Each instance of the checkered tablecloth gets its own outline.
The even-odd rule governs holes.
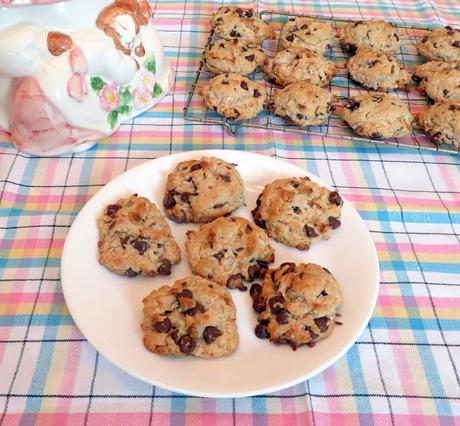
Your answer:
[[[274,425],[373,424],[452,425],[460,423],[460,159],[454,155],[346,141],[338,138],[312,137],[247,128],[237,137],[228,136],[219,126],[195,124],[182,120],[182,109],[207,37],[209,16],[223,2],[210,0],[166,1],[152,2],[155,23],[176,72],[174,88],[156,108],[123,125],[119,131],[87,152],[55,158],[35,158],[16,152],[5,133],[0,136],[0,425],[64,424],[161,425]],[[96,352],[77,329],[65,305],[60,280],[60,256],[70,224],[88,199],[108,181],[142,162],[174,152],[209,148],[248,150],[278,157],[307,169],[335,187],[352,203],[366,222],[377,247],[381,271],[380,295],[372,319],[354,346],[332,366],[314,378],[274,394],[235,399],[208,399],[175,394],[142,382],[121,371]],[[276,1],[268,0],[237,4],[258,8],[347,17],[418,21],[423,24],[460,24],[460,3],[456,0]]]

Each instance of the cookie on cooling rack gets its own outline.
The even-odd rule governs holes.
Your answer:
[[[339,193],[320,186],[306,177],[293,177],[285,179],[278,179],[267,185],[257,199],[256,207],[252,212],[255,223],[266,230],[269,236],[277,241],[302,250],[308,249],[311,244],[322,239],[329,239],[332,231],[341,225],[340,218],[341,207],[343,203]]]
[[[180,250],[171,233],[169,226],[154,203],[145,198],[135,194],[129,197],[120,199],[105,208],[102,215],[98,218],[97,223],[99,230],[99,262],[113,272],[130,277],[140,274],[150,276],[170,274],[172,265],[179,263],[181,257]]]
[[[432,140],[435,144],[445,143],[454,145],[456,148],[460,149],[460,102],[448,101],[443,101],[435,104],[426,111],[416,114],[416,120],[422,129],[431,136]]]
[[[347,68],[351,78],[365,87],[370,89],[386,91],[406,87],[411,81],[411,75],[407,72],[402,64],[398,63],[395,57],[391,54],[379,50],[368,48],[360,48],[354,56],[348,61]]]
[[[417,43],[417,49],[420,55],[429,60],[435,60],[447,62],[460,62],[460,29],[454,29],[450,26],[443,28],[439,28],[431,31]]]
[[[439,71],[431,72],[430,74],[428,71],[426,76],[420,83],[420,88],[425,91],[426,95],[436,101],[449,100],[460,101],[460,64],[457,63],[457,66],[447,70],[447,66],[441,66]]]
[[[430,61],[423,64],[416,66],[414,73],[412,77],[413,81],[421,84],[422,88],[424,84],[424,80],[436,72],[445,72],[454,69],[460,70],[460,62],[452,62],[434,61]]]
[[[211,221],[234,211],[244,203],[244,186],[241,176],[234,165],[214,157],[202,157],[201,159],[184,161],[177,164],[175,168],[168,176],[163,204],[167,217],[179,223],[186,222],[198,223]]]
[[[261,271],[274,261],[274,251],[270,244],[269,239],[265,231],[246,219],[232,216],[219,218],[210,223],[200,225],[199,230],[188,230],[187,235],[186,248],[190,265],[193,273],[212,280],[229,288],[237,288],[241,290],[246,290],[242,280],[251,282],[260,276]]]
[[[266,271],[262,285],[254,283],[251,289],[251,295],[253,299],[253,308],[258,314],[258,324],[255,328],[255,335],[260,338],[269,338],[274,344],[289,344],[295,351],[299,346],[307,344],[311,347],[318,341],[325,338],[331,334],[336,324],[337,308],[342,304],[342,295],[339,284],[331,273],[326,269],[312,263],[305,264],[283,263],[279,268]]]
[[[266,39],[275,39],[275,33],[271,25],[257,17],[253,9],[234,6],[222,6],[213,14],[210,23],[216,34],[221,38],[229,40],[234,39],[243,39],[260,44]]]
[[[255,71],[257,67],[263,65],[266,59],[266,56],[260,45],[246,40],[240,39],[226,40],[220,39],[211,44],[204,54],[204,59],[208,69],[214,74],[233,73],[241,75],[247,75]]]
[[[157,290],[152,291],[143,301],[144,305],[144,317],[141,326],[144,333],[144,346],[150,351],[161,355],[190,356],[205,358],[211,358],[220,357],[234,352],[240,342],[236,322],[236,309],[229,291],[224,287],[213,282],[196,276],[191,276],[177,281],[171,286],[163,286]]]
[[[302,81],[293,83],[280,90],[275,90],[269,105],[270,110],[275,114],[284,118],[290,123],[298,124],[301,127],[320,125],[327,122],[332,108],[332,102],[333,98],[330,92],[307,81]]]
[[[295,82],[305,80],[321,87],[327,86],[335,75],[337,71],[333,63],[325,58],[321,55],[301,47],[292,46],[276,53],[274,57],[268,60],[264,70],[267,76],[281,86],[285,86]]]
[[[332,27],[328,24],[312,18],[306,17],[297,17],[295,18],[291,18],[283,25],[280,36],[280,44],[282,48],[288,48],[292,46],[302,47],[322,55],[328,51],[334,43],[335,36]]]
[[[349,98],[341,110],[341,116],[355,132],[359,136],[375,139],[397,138],[410,134],[412,130],[412,124],[413,118],[407,106],[397,98],[383,93],[369,93]]]
[[[219,74],[207,82],[204,82],[198,86],[198,94],[204,97],[205,102],[209,109],[213,109],[221,115],[231,120],[239,120],[252,118],[262,111],[266,103],[267,98],[264,86],[245,77],[234,73]]]
[[[381,20],[368,20],[364,21],[357,21],[346,24],[338,29],[338,35],[344,48],[353,52],[360,48],[371,48],[390,53],[396,52],[400,47],[400,38],[397,32],[391,23]]]

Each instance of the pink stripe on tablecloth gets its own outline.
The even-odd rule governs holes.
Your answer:
[[[432,308],[433,303],[438,309],[458,309],[458,300],[452,297],[437,297],[433,296],[429,297],[421,296],[417,296],[415,305],[409,305],[409,301],[413,301],[416,299],[410,298],[406,298],[403,296],[388,296],[380,294],[378,298],[378,307],[387,307],[389,306],[393,307],[416,306],[420,308]]]
[[[375,242],[377,249],[381,251],[398,252],[404,252],[413,253],[414,249],[418,253],[427,253],[434,254],[438,253],[449,254],[460,254],[460,246],[457,244],[421,244],[399,243],[395,243]]]
[[[0,304],[8,304],[29,303],[33,303],[36,298],[36,294],[27,292],[12,292],[4,294],[0,293]],[[42,304],[49,303],[64,303],[64,298],[63,294],[59,294],[47,292],[41,292],[38,297],[37,302]]]

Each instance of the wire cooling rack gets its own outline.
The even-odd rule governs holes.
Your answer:
[[[209,45],[216,39],[213,30],[211,30],[200,62],[184,108],[184,119],[207,124],[220,124],[232,135],[237,135],[242,127],[263,129],[282,132],[294,132],[309,135],[315,135],[366,142],[446,152],[460,155],[460,149],[450,144],[435,145],[429,136],[422,132],[419,128],[415,127],[410,135],[402,138],[395,138],[380,140],[370,139],[356,136],[348,125],[339,117],[333,114],[329,117],[328,122],[320,126],[312,126],[302,129],[295,125],[289,124],[282,118],[274,115],[266,109],[256,117],[248,120],[232,121],[207,108],[203,100],[196,92],[197,85],[202,81],[208,80],[214,76],[205,68],[204,54]],[[350,97],[369,92],[349,78],[346,69],[346,64],[351,55],[338,41],[325,56],[337,66],[338,72],[330,84],[329,89],[340,101],[344,101]],[[422,38],[433,27],[426,27],[410,22],[391,22],[397,28],[401,43],[401,48],[395,55],[399,61],[405,65],[406,69],[410,72],[414,71],[416,65],[422,63],[422,59],[418,54],[416,47],[417,41]],[[306,16],[327,22],[336,30],[347,23],[355,21],[351,19],[341,19],[317,15],[306,15],[284,12],[262,11],[259,15],[262,19],[273,24],[279,35],[283,25],[289,18],[302,16]],[[413,114],[428,108],[431,102],[427,97],[416,90],[415,85],[404,91],[395,91],[390,94],[398,97],[406,103]],[[258,69],[249,76],[253,80],[263,82],[269,98],[276,86],[266,78],[262,70]],[[278,50],[279,40],[266,40],[263,48],[272,57]]]

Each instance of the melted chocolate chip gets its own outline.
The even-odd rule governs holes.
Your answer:
[[[259,277],[260,273],[260,269],[259,265],[255,264],[256,265],[250,265],[248,268],[248,281],[252,282],[255,278]]]
[[[350,52],[355,52],[357,50],[357,46],[354,44],[351,43],[347,45],[348,50],[352,51]]]
[[[422,81],[422,77],[419,76],[415,74],[412,75],[412,80],[417,83],[420,83],[418,82]]]
[[[250,295],[252,298],[254,300],[259,297],[262,291],[262,287],[261,284],[257,283],[256,283],[252,285],[250,289]]]
[[[330,320],[328,317],[320,317],[322,318],[318,318],[314,319],[314,321],[317,326],[320,330],[321,332],[325,332],[328,329]]]
[[[294,188],[296,188],[300,185],[299,184],[297,181],[293,180],[291,180],[290,183]]]
[[[303,115],[299,113],[296,114],[297,119],[302,120],[304,119],[304,115]]]
[[[248,90],[248,86],[246,82],[245,81],[241,81],[240,86],[242,89],[247,91]]]
[[[230,176],[226,175],[224,175],[220,174],[219,177],[221,179],[225,182],[227,182],[227,183],[231,181],[231,180]]]
[[[353,99],[353,98],[349,98],[351,99],[348,99],[346,105],[344,106],[348,109],[350,109],[353,111],[359,108],[360,106],[360,102]]]
[[[460,111],[460,106],[458,105],[453,104],[449,106],[448,109],[448,110],[453,111]]]
[[[206,312],[206,310],[203,305],[198,302],[197,301],[194,307],[189,309],[185,312],[187,314],[185,315],[194,316],[198,314],[198,313],[202,313]]]
[[[178,342],[178,331],[177,329],[173,329],[171,333],[170,332],[170,336],[176,344],[177,346]]]
[[[169,318],[165,318],[163,321],[159,321],[154,324],[154,326],[155,330],[161,333],[167,333],[171,330],[172,326],[172,324]]]
[[[135,277],[135,276],[139,275],[140,272],[135,271],[130,268],[129,269],[125,271],[125,276],[131,277]]]
[[[269,262],[262,260],[257,260],[257,262],[261,269],[265,269],[268,268],[268,264]]]
[[[460,40],[457,40],[453,42],[452,45],[453,47],[460,48]]]
[[[169,209],[175,206],[176,204],[176,202],[174,196],[174,191],[169,191],[165,196],[163,202],[163,206],[167,209]]]
[[[202,168],[200,164],[198,163],[195,164],[191,166],[191,170],[192,172],[198,170]]]
[[[204,331],[203,336],[204,339],[207,344],[213,343],[217,338],[223,334],[217,327],[211,326],[207,326]]]
[[[186,334],[186,335],[181,336],[178,341],[178,345],[181,352],[187,354],[192,353],[196,347],[196,343],[192,336]]]
[[[117,204],[111,204],[107,207],[106,212],[107,216],[108,216],[113,219],[116,218],[118,210],[120,210],[121,206]]]
[[[245,291],[247,290],[243,283],[241,274],[237,274],[229,277],[227,281],[226,286],[231,289],[238,289],[241,291]]]
[[[294,212],[294,213],[299,214],[301,213],[301,209],[297,206],[293,206],[292,208]]]
[[[134,248],[138,251],[140,255],[142,255],[148,250],[149,246],[148,242],[143,240],[136,240],[131,243]]]
[[[266,301],[264,297],[260,296],[257,297],[253,299],[253,309],[258,313],[259,313],[263,312],[266,308]]]
[[[341,221],[336,218],[332,216],[328,218],[329,225],[330,225],[332,229],[335,229],[341,226]]]
[[[281,309],[276,315],[276,320],[278,323],[279,324],[284,325],[282,324],[287,324],[289,321],[289,314],[287,310],[285,309]]]
[[[267,326],[265,324],[259,323],[255,328],[255,334],[258,338],[263,339],[269,338],[270,336]]]
[[[276,295],[278,296],[274,296],[269,299],[268,302],[271,312],[276,314],[277,313],[283,309],[284,297],[281,295]]]
[[[193,294],[192,291],[186,288],[181,291],[182,292],[177,293],[176,297],[178,298],[182,297],[183,298],[193,298]]]
[[[339,193],[336,191],[332,191],[329,195],[328,199],[331,204],[335,204],[336,206],[340,206],[342,203],[343,202],[341,197]]]
[[[260,97],[261,95],[260,93],[256,88],[253,93],[253,97],[256,98]]]
[[[309,226],[310,225],[305,225],[304,228],[304,232],[308,238],[313,238],[318,236],[318,235],[313,227]]]
[[[446,97],[448,97],[449,93],[450,94],[449,90],[445,89],[443,89],[443,95]]]
[[[229,37],[234,37],[238,38],[241,37],[241,34],[234,30],[232,30],[229,35],[231,36]]]
[[[171,272],[172,263],[167,259],[163,259],[162,263],[158,269],[158,273],[161,275],[169,275]]]
[[[287,268],[283,270],[282,274],[283,276],[288,273],[293,272],[295,269],[295,263],[289,262],[285,262],[280,265],[280,269],[287,267]]]
[[[266,229],[266,221],[257,216],[254,216],[254,221],[256,224],[258,226],[264,229]],[[253,216],[254,215],[254,211],[253,210],[252,214],[253,212]]]
[[[255,59],[255,54],[252,54],[247,56],[246,55],[245,59],[250,62],[253,62]]]
[[[286,40],[290,42],[293,42],[294,38],[294,36],[295,35],[291,34],[290,35],[286,37]]]
[[[131,236],[126,236],[122,238],[121,237],[120,241],[122,248],[125,249],[127,244],[128,244],[130,237]]]
[[[224,256],[223,252],[221,251],[217,253],[212,256],[217,259],[220,262]]]

